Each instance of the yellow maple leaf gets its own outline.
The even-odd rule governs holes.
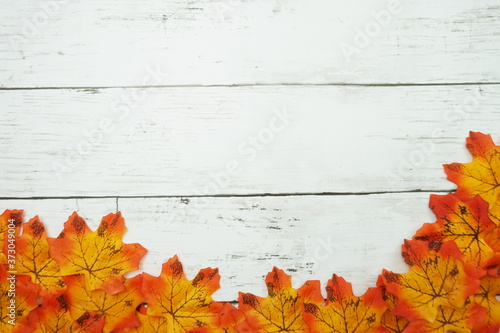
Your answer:
[[[465,199],[480,195],[483,199],[489,203],[490,218],[498,225],[500,222],[500,147],[495,145],[490,135],[486,135],[478,132],[471,132],[466,141],[466,146],[473,158],[472,162],[463,164],[459,163],[455,163],[444,165],[445,171],[449,180],[457,184],[458,188],[456,194],[460,197]]]
[[[327,293],[326,305],[322,306],[307,302],[304,306],[304,316],[311,333],[322,333],[326,332],[339,333],[370,333],[386,331],[382,325],[381,320],[383,314],[387,308],[383,300],[381,288],[369,288],[367,292],[362,296],[358,297],[353,294],[351,284],[347,282],[341,277],[334,275],[326,287]]]
[[[467,298],[479,290],[479,276],[474,276],[475,270],[466,268],[462,260],[464,256],[453,241],[444,242],[440,247],[439,251],[428,248],[429,242],[414,241],[405,241],[403,248],[406,262],[411,266],[409,273],[398,274],[384,270],[382,276],[384,284],[389,292],[397,297],[396,306],[391,313],[402,316],[411,321],[422,319],[433,323],[438,314],[439,306],[462,307]]]
[[[495,252],[490,246],[492,237],[492,233],[496,232],[496,225],[492,222],[488,216],[488,205],[481,197],[476,196],[468,200],[461,200],[454,194],[446,195],[431,195],[430,201],[429,205],[437,217],[437,222],[430,224],[426,224],[419,230],[413,238],[417,240],[422,240],[432,242],[440,242],[454,240],[460,250],[465,256],[464,260],[473,264],[482,269],[488,269]]]
[[[15,258],[16,253],[15,244],[16,239],[19,235],[22,222],[22,218],[23,210],[5,210],[0,216],[0,264],[8,264],[10,270],[15,270],[16,261]]]
[[[23,232],[22,236],[18,237],[16,241],[17,245],[16,266],[17,275],[27,275],[31,277],[31,281],[36,283],[41,286],[40,296],[48,296],[51,294],[56,294],[62,292],[65,288],[65,284],[62,279],[58,263],[50,257],[50,253],[49,244],[46,235],[44,226],[36,216],[23,226]]]
[[[141,292],[142,286],[142,274],[126,280],[124,284],[125,290],[111,295],[103,290],[90,290],[86,288],[85,277],[82,275],[75,275],[64,277],[67,287],[66,296],[68,300],[70,313],[73,319],[76,320],[89,312],[98,314],[105,318],[103,332],[125,332],[130,330],[140,324],[136,316],[136,308],[145,301]]]
[[[81,274],[85,276],[88,290],[102,289],[111,294],[125,290],[123,284],[124,278],[122,274],[138,269],[139,261],[147,251],[139,244],[123,244],[121,238],[126,230],[123,217],[118,213],[104,216],[96,232],[92,232],[82,218],[74,212],[64,225],[64,229],[56,239],[49,239],[51,257],[59,264],[63,276]]]
[[[473,296],[475,301],[480,305],[487,309],[487,315],[483,322],[479,323],[476,327],[475,331],[479,333],[496,333],[500,331],[500,302],[497,300],[496,295],[500,294],[500,278],[490,276],[486,276],[481,279],[480,291]]]
[[[233,316],[228,312],[240,312],[231,305],[213,301],[211,295],[219,286],[220,277],[217,269],[207,268],[201,270],[192,281],[187,280],[180,262],[176,256],[163,264],[160,276],[156,277],[144,273],[143,291],[147,304],[147,315],[152,317],[141,317],[142,322],[147,321],[153,330],[162,327],[164,332],[174,333],[197,332],[232,332],[226,328],[235,324],[230,318],[237,318],[238,314]],[[141,332],[140,328],[135,332]],[[222,313],[226,314],[221,318]]]
[[[319,287],[319,281],[307,281],[300,289],[293,289],[291,283],[291,277],[282,270],[274,267],[272,271],[268,274],[265,281],[268,291],[268,298],[259,297],[249,293],[240,293],[239,298],[239,308],[245,313],[246,317],[245,321],[235,327],[240,332],[304,332],[307,326],[303,317],[303,310],[304,303],[319,304],[323,302]]]
[[[436,318],[433,322],[422,320],[416,320],[410,323],[407,328],[407,332],[430,333],[446,333],[450,332],[459,333],[466,333],[477,332],[474,328],[477,323],[484,321],[486,314],[486,309],[472,300],[467,299],[463,307],[459,308],[444,306],[439,306]]]

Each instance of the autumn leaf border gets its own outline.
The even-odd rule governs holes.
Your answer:
[[[436,222],[424,224],[410,240],[405,240],[402,246],[402,257],[409,267],[409,272],[401,273],[382,270],[376,285],[359,297],[353,295],[351,284],[334,274],[326,286],[326,299],[321,296],[320,281],[308,281],[298,289],[292,288],[291,277],[277,267],[273,268],[264,281],[268,291],[267,298],[247,293],[239,293],[237,305],[214,301],[211,296],[219,287],[220,276],[216,268],[202,268],[193,280],[187,280],[177,255],[164,263],[159,277],[143,273],[127,279],[124,274],[137,270],[146,250],[139,244],[124,244],[121,240],[126,228],[120,212],[104,216],[97,230],[92,231],[77,213],[71,214],[58,238],[48,237],[43,224],[37,216],[23,223],[23,210],[6,210],[0,217],[0,332],[104,332],[108,333],[129,332],[310,332],[366,333],[371,332],[403,333],[420,332],[463,332],[494,333],[500,331],[500,303],[496,298],[500,293],[500,146],[496,146],[490,136],[477,132],[471,132],[465,144],[474,159],[468,164],[454,163],[443,166],[449,180],[457,184],[457,191],[446,195],[431,195],[429,206],[436,216]]]

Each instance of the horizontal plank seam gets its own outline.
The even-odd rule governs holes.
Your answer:
[[[114,196],[112,195],[98,196],[43,196],[21,197],[0,197],[0,200],[44,200],[67,199],[139,199],[143,198],[147,199],[164,198],[210,198],[255,197],[279,197],[302,196],[357,196],[374,195],[395,194],[418,193],[449,193],[455,190],[451,189],[436,189],[432,190],[414,189],[416,190],[394,191],[383,191],[361,192],[306,192],[274,193],[262,193],[240,194],[226,194],[204,195],[192,195],[188,194],[184,195],[131,195]]]
[[[500,82],[456,82],[454,83],[271,83],[267,84],[263,83],[251,84],[225,84],[203,85],[196,84],[190,85],[143,85],[105,86],[79,86],[57,87],[0,87],[0,91],[46,90],[94,90],[117,89],[141,89],[164,88],[217,88],[260,87],[278,87],[282,86],[286,87],[293,86],[299,87],[328,86],[367,87],[408,87],[431,86],[446,86],[491,85],[500,85]]]

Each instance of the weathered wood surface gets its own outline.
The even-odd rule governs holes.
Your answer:
[[[197,195],[316,193],[330,192],[347,193],[428,190],[451,190],[454,186],[446,180],[442,168],[443,163],[470,161],[464,146],[469,129],[493,134],[499,143],[500,97],[499,86],[484,86],[414,87],[287,87],[191,88],[107,89],[87,91],[65,90],[28,90],[0,92],[3,117],[0,121],[0,149],[2,153],[0,197],[192,196]],[[132,96],[141,96],[143,102],[133,102]]]
[[[0,84],[4,87],[76,87],[165,85],[302,84],[349,83],[376,84],[399,83],[500,82],[500,35],[498,31],[500,4],[496,1],[372,0],[368,1],[332,0],[248,0],[129,0],[117,2],[112,0],[77,0],[11,1],[3,0],[0,15]],[[149,69],[161,68],[165,75],[159,78],[147,77]]]
[[[161,264],[177,253],[185,266],[188,277],[193,278],[199,269],[210,266],[219,268],[222,276],[220,289],[215,296],[219,300],[231,301],[237,299],[237,291],[252,292],[265,296],[266,292],[263,278],[275,265],[293,275],[293,283],[297,287],[309,279],[320,279],[323,287],[334,272],[352,282],[356,293],[361,294],[370,286],[374,286],[377,276],[383,268],[405,273],[407,269],[400,255],[400,247],[404,238],[410,238],[424,222],[433,222],[434,218],[428,207],[428,193],[392,194],[356,196],[309,196],[226,198],[172,198],[94,199],[0,200],[1,207],[24,208],[26,220],[38,214],[47,227],[50,237],[57,237],[69,215],[76,210],[95,231],[101,217],[119,209],[125,218],[128,230],[124,238],[125,243],[140,243],[150,251],[142,261],[142,269],[150,274],[159,275]]]

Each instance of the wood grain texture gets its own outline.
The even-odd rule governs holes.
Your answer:
[[[469,129],[495,134],[500,118],[499,86],[395,87],[280,87],[202,88],[108,89],[89,91],[61,90],[55,94],[53,90],[3,91],[0,96],[4,116],[0,121],[0,149],[6,162],[0,165],[1,180],[0,197],[184,196],[277,193],[349,193],[453,189],[453,185],[446,180],[441,164],[455,162],[467,162],[470,158],[464,146]],[[141,96],[142,102],[126,103],[132,96]]]
[[[349,0],[272,0],[173,0],[169,1],[147,0],[99,0],[79,1],[75,0],[13,1],[3,0],[0,16],[0,81],[1,87],[79,87],[160,85],[311,84],[337,83],[380,84],[478,82],[500,82],[500,37],[497,24],[500,5],[494,1],[424,0],[420,1],[392,0],[353,1]],[[155,78],[147,75],[159,67],[163,76]]]
[[[266,197],[232,198],[167,198],[119,199],[117,204],[116,199],[42,200],[0,200],[0,206],[25,209],[25,220],[38,214],[46,225],[50,237],[56,237],[62,229],[62,225],[73,211],[78,211],[92,228],[96,229],[101,217],[119,209],[125,218],[128,230],[123,241],[127,243],[139,242],[149,250],[141,265],[141,270],[156,275],[160,273],[162,263],[177,253],[185,266],[188,277],[193,278],[199,269],[210,266],[219,268],[222,276],[221,289],[215,295],[217,300],[234,301],[238,291],[253,292],[264,296],[266,292],[263,278],[275,265],[292,274],[294,286],[298,287],[308,279],[321,279],[323,288],[333,273],[341,275],[353,283],[356,294],[361,294],[370,286],[374,286],[377,276],[383,268],[405,273],[407,269],[400,255],[400,246],[405,238],[410,238],[423,222],[434,222],[434,217],[427,207],[429,193],[410,193],[360,196]]]

